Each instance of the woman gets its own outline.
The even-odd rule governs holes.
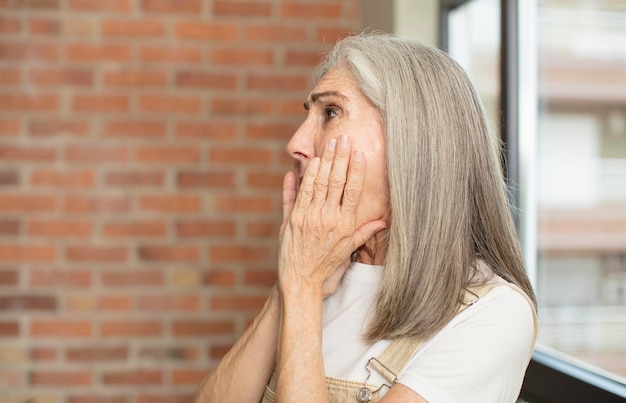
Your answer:
[[[308,116],[287,145],[287,152],[296,160],[296,170],[285,176],[283,187],[283,223],[281,227],[277,284],[254,323],[199,388],[196,402],[324,402],[328,401],[435,402],[515,402],[532,349],[536,330],[535,300],[525,271],[510,213],[500,162],[500,144],[488,127],[485,112],[469,80],[457,64],[440,51],[386,35],[363,35],[340,40],[320,68],[316,83],[305,104]]]

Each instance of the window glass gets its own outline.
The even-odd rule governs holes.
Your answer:
[[[539,342],[618,377],[626,378],[626,1],[553,0],[537,0],[538,109],[536,170],[537,176],[537,284],[540,318]]]
[[[449,54],[460,64],[472,79],[490,116],[491,120],[497,127],[501,120],[499,100],[500,86],[499,72],[500,64],[500,0],[473,0],[450,11],[448,23],[449,30],[448,35],[449,40],[448,47]]]

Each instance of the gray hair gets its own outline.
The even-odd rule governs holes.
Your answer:
[[[461,67],[442,51],[410,41],[383,34],[363,34],[346,38],[338,42],[318,69],[317,81],[333,67],[339,66],[348,70],[363,93],[379,110],[384,124],[391,214],[385,268],[372,323],[367,336],[371,341],[406,336],[428,337],[442,328],[456,313],[465,289],[481,281],[475,271],[479,260],[485,263],[498,275],[519,287],[536,303],[532,287],[527,276],[509,207],[506,187],[503,176],[500,141],[489,125],[484,109],[475,89]]]

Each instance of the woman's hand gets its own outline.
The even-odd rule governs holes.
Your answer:
[[[328,142],[321,158],[314,158],[305,172],[296,199],[296,176],[291,172],[286,175],[283,185],[283,221],[280,232],[279,267],[279,283],[283,292],[294,287],[293,291],[298,292],[299,287],[304,286],[318,290],[326,297],[335,291],[349,264],[351,254],[385,226],[385,222],[380,220],[372,221],[358,226],[356,213],[362,194],[365,166],[363,153],[358,150],[351,152],[348,136],[342,135],[339,140],[333,139]]]

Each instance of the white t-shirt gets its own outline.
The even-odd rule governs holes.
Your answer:
[[[459,313],[437,334],[423,343],[398,378],[398,382],[413,390],[431,403],[464,402],[497,403],[516,402],[533,345],[534,321],[533,311],[527,300],[517,292],[506,286],[498,286],[473,305]],[[353,263],[346,273],[336,292],[324,301],[323,316],[323,353],[326,376],[361,382],[365,382],[367,375],[365,366],[371,357],[377,357],[391,343],[387,339],[373,344],[366,343],[362,337],[366,330],[383,267]],[[379,385],[387,382],[375,370],[368,383]],[[494,281],[505,281],[495,276]]]

